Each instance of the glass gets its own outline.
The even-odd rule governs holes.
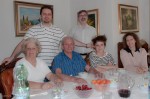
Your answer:
[[[2,93],[0,93],[0,99],[2,99]]]
[[[131,93],[131,90],[134,85],[135,81],[125,72],[126,73],[121,73],[119,74],[118,85],[118,92],[119,96],[123,98],[127,98],[130,97]]]
[[[62,96],[61,91],[62,90],[54,89],[53,89],[52,92],[52,98],[55,99],[61,99],[61,94]]]
[[[105,92],[104,94],[103,92],[102,99],[112,99],[112,92]]]

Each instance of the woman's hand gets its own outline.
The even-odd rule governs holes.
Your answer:
[[[41,89],[46,90],[52,88],[54,85],[53,84],[49,82],[46,82],[41,85]]]
[[[147,69],[144,67],[137,66],[136,68],[136,72],[141,74],[147,72]]]

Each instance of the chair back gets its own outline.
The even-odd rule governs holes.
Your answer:
[[[7,65],[4,64],[0,65],[0,92],[2,93],[3,99],[11,99],[12,97],[12,89],[14,81],[13,78],[13,67],[14,69],[16,62],[21,58],[18,58],[16,59],[12,62]]]
[[[123,42],[118,42],[117,46],[118,48],[118,66],[119,68],[123,68],[123,65],[120,58],[120,50],[123,49]],[[146,41],[145,43],[141,45],[143,49],[144,48],[148,53],[148,45]]]

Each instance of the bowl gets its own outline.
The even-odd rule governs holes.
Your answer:
[[[99,79],[95,80],[92,80],[92,84],[94,89],[101,92],[104,92],[108,90],[110,86],[111,81],[107,79]]]
[[[90,85],[86,84],[81,84],[76,86],[75,86],[74,90],[77,96],[81,98],[87,98],[91,96],[93,92],[93,89]]]

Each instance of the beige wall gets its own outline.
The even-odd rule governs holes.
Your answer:
[[[99,20],[100,26],[100,34],[105,34],[108,38],[106,50],[112,54],[116,61],[117,61],[117,42],[121,41],[123,34],[119,34],[118,23],[118,4],[125,4],[137,6],[139,7],[139,16],[140,30],[137,34],[143,39],[150,43],[150,23],[149,25],[150,19],[150,14],[149,16],[150,11],[149,4],[150,6],[149,0],[19,0],[22,1],[33,2],[37,3],[50,4],[54,5],[54,24],[58,26],[63,29],[66,34],[68,34],[71,27],[72,27],[76,24],[77,20],[76,15],[77,11],[81,10],[82,9],[86,9],[88,10],[98,8],[99,10],[99,16],[100,22]],[[4,57],[10,56],[15,46],[21,41],[22,37],[15,37],[14,15],[13,2],[14,0],[1,0],[0,7],[0,14],[1,12],[0,21],[0,51],[0,61],[2,61]]]

